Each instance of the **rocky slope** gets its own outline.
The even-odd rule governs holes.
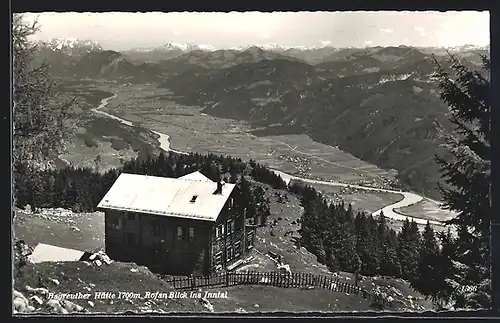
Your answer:
[[[162,46],[149,48],[135,48],[128,50],[122,52],[127,58],[134,62],[141,62],[157,63],[161,61],[166,60],[177,57],[189,52],[196,51],[204,51],[209,52],[217,50],[210,46],[197,45],[193,44],[185,43],[168,43]]]
[[[185,66],[208,69],[221,68],[226,68],[243,64],[250,64],[265,60],[271,60],[280,59],[285,60],[298,61],[298,59],[270,51],[268,51],[256,46],[252,46],[244,50],[236,50],[224,49],[212,51],[200,50],[194,50],[174,58],[162,61],[158,64],[169,73],[177,73],[182,72]]]
[[[113,51],[100,51],[98,52],[90,52],[73,65],[69,70],[73,77],[80,78],[100,78],[118,80],[129,83],[153,83],[161,80],[161,76],[160,69],[156,65],[148,63],[136,64],[130,62],[121,53]]]
[[[35,60],[35,64],[40,64],[43,62],[47,63],[50,67],[51,72],[56,75],[65,75],[69,74],[69,69],[73,64],[86,55],[91,52],[101,51],[103,50],[100,44],[94,41],[88,40],[81,40],[74,38],[55,38],[45,41],[39,41],[36,43]]]

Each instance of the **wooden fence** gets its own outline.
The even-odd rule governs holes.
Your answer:
[[[361,295],[366,299],[370,299],[374,302],[385,306],[388,303],[381,297],[370,293],[365,289],[329,276],[295,272],[290,274],[279,272],[262,272],[247,271],[243,272],[228,272],[204,276],[178,277],[172,276],[164,278],[167,283],[171,284],[174,288],[182,290],[194,290],[198,288],[227,287],[239,285],[262,285],[289,288],[320,288],[332,291]]]

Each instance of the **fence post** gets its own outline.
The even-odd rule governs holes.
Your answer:
[[[194,290],[196,287],[196,279],[194,275],[192,275],[191,284],[191,288]]]

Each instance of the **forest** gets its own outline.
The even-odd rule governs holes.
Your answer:
[[[75,212],[95,212],[98,204],[116,180],[121,172],[146,175],[177,178],[192,172],[199,171],[212,180],[237,184],[236,191],[235,204],[247,209],[247,217],[252,218],[264,225],[269,213],[269,206],[264,197],[264,192],[261,186],[252,184],[245,176],[251,177],[255,181],[267,184],[274,188],[283,189],[288,187],[279,176],[265,167],[252,160],[248,163],[241,160],[226,156],[193,154],[187,155],[172,153],[166,154],[162,152],[157,157],[149,154],[140,156],[124,163],[122,167],[101,173],[91,168],[68,167],[56,170],[50,169],[39,171],[35,176],[19,177],[15,184],[16,206],[22,207],[29,203],[32,209],[45,208],[63,208],[70,209]]]

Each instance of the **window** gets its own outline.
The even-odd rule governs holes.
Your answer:
[[[182,227],[178,226],[177,229],[177,240],[187,240],[188,238],[188,232],[187,228]],[[194,228],[189,228],[189,239],[192,243],[194,240]]]
[[[233,250],[231,246],[228,246],[226,249],[226,257],[227,261],[229,261],[233,259]]]
[[[153,235],[160,235],[161,233],[161,226],[159,222],[156,221],[152,223],[152,227]]]
[[[249,232],[247,236],[247,249],[249,249],[253,247],[253,232]]]
[[[193,195],[190,201],[190,203],[195,203],[197,198],[198,198],[198,195]]]
[[[127,221],[134,221],[135,219],[135,214],[133,213],[127,213]]]
[[[235,242],[234,247],[234,256],[236,257],[240,257],[241,253],[241,240],[240,242],[239,240]]]
[[[224,226],[222,225],[218,225],[216,228],[216,239],[218,239],[222,237],[224,233]]]
[[[230,198],[229,205],[231,209],[234,205],[234,199],[232,198]]]
[[[234,221],[232,220],[228,220],[227,223],[227,233],[228,235],[234,232]]]
[[[194,242],[194,235],[195,233],[194,228],[189,228],[189,238],[190,242]]]
[[[116,217],[109,217],[108,220],[108,228],[112,229],[113,230],[120,230],[121,228],[121,219],[120,219]]]
[[[215,267],[222,265],[222,251],[218,252],[215,256]]]
[[[127,233],[126,240],[128,246],[135,246],[136,244],[136,238],[135,234],[131,233]]]

